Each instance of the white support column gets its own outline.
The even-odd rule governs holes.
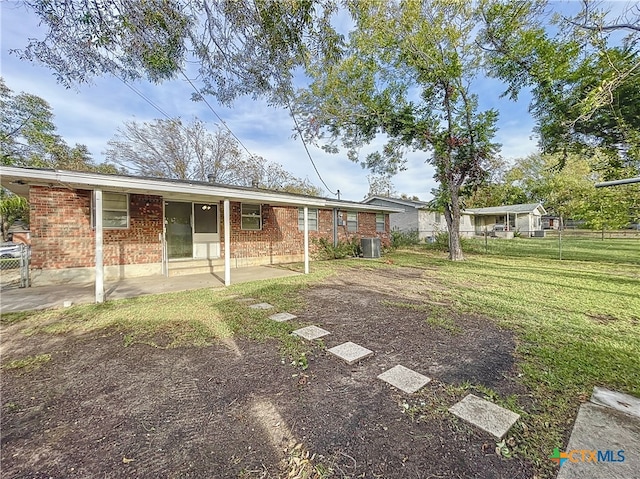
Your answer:
[[[308,208],[306,205],[303,210],[304,212],[304,273],[309,275],[309,236],[308,213]]]
[[[224,217],[224,276],[225,286],[229,286],[231,284],[230,261],[230,253],[231,245],[230,241],[231,236],[230,234],[231,230],[230,219],[230,202],[227,198],[224,201],[223,213]]]
[[[103,199],[102,190],[94,190],[94,206],[95,228],[95,303],[104,303],[104,276],[103,253]]]

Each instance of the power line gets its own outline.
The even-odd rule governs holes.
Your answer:
[[[296,129],[303,144],[304,148],[311,163],[318,177],[322,183],[327,189],[331,194],[339,196],[339,189],[337,192],[333,192],[328,186],[322,177],[311,155],[309,150],[305,139],[301,129],[296,118],[290,103],[288,97],[286,99],[288,108],[292,119],[293,119]]]
[[[142,93],[131,85],[126,81],[119,76],[115,75],[119,80],[135,93],[142,98],[154,108],[158,111],[168,119],[173,121],[173,118]]]
[[[130,89],[168,119],[172,121],[176,118],[171,116],[146,96],[119,76],[115,75],[116,77]],[[211,106],[204,98],[192,82],[187,77],[187,79],[194,89],[197,92],[214,114],[221,122],[230,133],[238,142],[250,156],[251,158],[255,158],[256,155],[252,154],[248,149],[229,127],[226,123],[215,111]],[[178,124],[179,128],[185,133],[186,137],[195,142],[193,138],[191,138],[191,132],[180,124]],[[268,172],[260,162],[256,162],[264,174],[268,175]]]
[[[257,155],[252,154],[249,150],[240,139],[230,128],[222,118],[213,108],[204,96],[195,85],[188,77],[185,73],[184,70],[180,69],[181,74],[185,79],[191,86],[198,95],[199,99],[201,99],[224,126],[250,156],[252,158]]]
[[[302,130],[296,118],[288,98],[286,98],[287,105],[290,115],[294,122],[295,128],[299,135],[306,153],[319,179],[329,193],[335,196],[340,196],[339,190],[335,192],[329,187],[322,177],[314,161],[302,132]],[[224,120],[215,110],[196,86],[185,73],[183,69],[179,69],[184,78],[191,86],[201,99],[232,136],[252,158],[256,157],[246,146],[236,134],[235,134]],[[116,75],[117,78],[136,94],[142,98],[154,108],[168,119],[173,120],[171,116],[146,96],[119,76]],[[265,174],[269,174],[261,163],[257,162],[257,164]],[[182,128],[189,138],[189,132],[184,128]]]

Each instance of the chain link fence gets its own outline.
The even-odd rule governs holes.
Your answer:
[[[30,246],[25,244],[5,243],[0,246],[0,289],[17,288],[15,287],[23,288],[31,286],[30,275]]]

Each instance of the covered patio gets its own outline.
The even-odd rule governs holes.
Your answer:
[[[95,282],[81,284],[71,284],[40,286],[28,288],[17,288],[2,291],[0,306],[0,314],[12,312],[63,307],[70,304],[86,304],[95,303]],[[221,288],[225,286],[225,278],[212,273],[206,273],[172,277],[158,275],[134,278],[127,278],[112,282],[105,283],[105,300],[136,297],[141,295],[165,293],[208,288]],[[230,270],[231,281],[235,284],[259,280],[279,278],[302,274],[279,266],[255,266]]]

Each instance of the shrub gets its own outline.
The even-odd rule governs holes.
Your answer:
[[[360,244],[358,238],[354,238],[347,242],[341,241],[334,247],[333,242],[325,238],[319,238],[317,239],[313,239],[313,243],[317,246],[316,258],[321,260],[340,259],[351,257],[358,257],[361,252]]]
[[[399,248],[417,245],[419,242],[419,235],[418,230],[412,230],[408,232],[404,232],[397,230],[391,230],[391,248]]]
[[[448,232],[441,232],[436,235],[434,242],[426,245],[431,249],[448,252],[449,250],[449,236]],[[469,239],[463,236],[460,236],[460,245],[463,251],[472,251],[475,249],[476,243]]]

